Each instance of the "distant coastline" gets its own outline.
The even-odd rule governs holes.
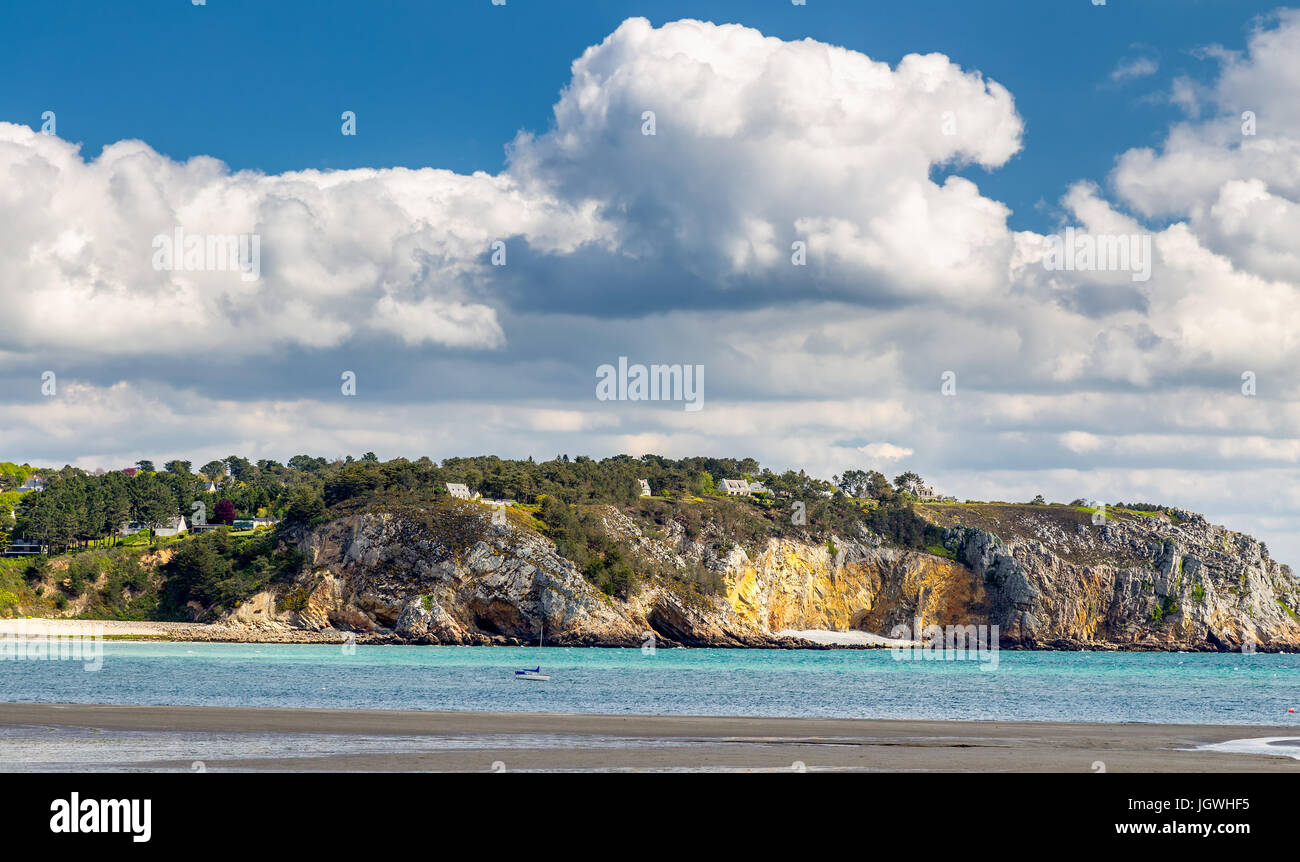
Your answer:
[[[381,461],[368,452],[358,461],[294,456],[287,465],[233,456],[192,469],[184,460],[97,474],[11,465],[3,484],[21,482],[6,559],[0,560],[0,618],[150,620],[160,625],[105,627],[105,637],[204,642],[506,646],[547,646],[802,649],[882,649],[922,639],[926,657],[976,641],[986,651],[1300,652],[1300,580],[1259,541],[1179,507],[1147,502],[958,501],[909,471],[889,480],[879,471],[847,470],[832,481],[762,468],[753,458],[561,457],[542,463],[488,457]]]
[[[336,630],[273,629],[233,626],[216,623],[196,623],[161,621],[135,621],[32,617],[28,618],[0,619],[0,637],[23,635],[40,637],[85,634],[100,626],[103,639],[109,641],[149,641],[167,643],[198,643],[421,646],[483,646],[509,648],[526,648],[536,646],[531,640],[498,636],[471,644],[434,642],[427,639],[405,637],[389,632],[349,632]],[[721,649],[874,650],[919,646],[922,642],[896,639],[861,631],[783,630],[773,634],[767,643],[709,645]],[[1101,642],[1089,643],[1063,641],[1053,645],[1034,645],[1012,642],[998,647],[1004,651],[1081,652],[1209,653],[1234,651],[1205,647],[1186,649],[1161,649],[1149,644],[1124,646]],[[546,646],[568,648],[635,648],[635,643],[594,641],[572,642],[562,640]],[[1256,650],[1261,653],[1287,653],[1292,651],[1265,646]],[[692,648],[665,642],[658,649]]]

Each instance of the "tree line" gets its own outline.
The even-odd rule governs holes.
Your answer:
[[[0,472],[0,503],[7,503],[0,515],[0,540],[7,544],[11,535],[37,540],[53,552],[99,544],[113,543],[122,527],[134,522],[153,532],[177,517],[193,518],[195,502],[201,502],[208,523],[232,523],[235,517],[285,509],[294,486],[310,485],[313,479],[298,470],[270,461],[253,462],[236,456],[207,463],[198,474],[191,471],[189,461],[171,461],[158,471],[150,461],[140,461],[134,469],[94,474],[67,465],[59,470],[39,470],[45,489],[19,495],[16,488],[35,471]],[[209,483],[220,483],[215,491],[208,491]]]
[[[191,461],[170,460],[159,470],[151,460],[138,461],[134,470],[95,474],[69,466],[56,471],[40,470],[46,489],[17,496],[16,489],[34,471],[26,465],[0,471],[0,494],[9,494],[15,517],[0,525],[14,535],[35,538],[55,551],[112,540],[126,524],[135,522],[155,531],[176,516],[191,517],[194,502],[203,502],[210,523],[264,514],[293,522],[307,522],[324,517],[327,507],[355,498],[379,494],[417,492],[435,497],[446,496],[446,483],[464,483],[485,497],[534,503],[547,496],[572,506],[606,503],[626,506],[641,496],[640,479],[648,481],[655,496],[673,498],[712,495],[724,477],[762,482],[774,495],[813,500],[841,494],[887,501],[921,486],[920,476],[906,472],[891,484],[880,473],[849,470],[833,483],[808,476],[804,471],[772,472],[751,458],[633,456],[621,455],[598,460],[585,456],[559,455],[548,461],[502,459],[496,456],[454,457],[438,463],[429,458],[380,460],[369,451],[359,458],[330,459],[302,454],[285,463],[232,456],[210,461],[194,472]]]

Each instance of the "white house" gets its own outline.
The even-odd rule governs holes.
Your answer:
[[[155,535],[159,537],[168,537],[178,535],[187,531],[187,525],[185,519],[180,516],[173,516],[162,526],[155,530]]]
[[[760,482],[750,482],[748,487],[751,494],[771,494],[770,490]]]
[[[466,484],[462,483],[446,483],[446,488],[448,492],[453,498],[467,500],[471,499],[471,494]]]
[[[45,487],[42,478],[37,475],[32,475],[27,478],[17,491],[21,494],[36,491],[43,491]]]
[[[640,496],[645,497],[652,496],[650,485],[646,479],[639,479],[640,491]]]
[[[218,491],[217,485],[213,482],[209,481],[206,487],[206,493],[214,493]]]
[[[38,540],[22,537],[12,539],[11,545],[4,551],[4,556],[18,556],[35,555],[44,553],[46,549]]]
[[[748,482],[742,479],[722,479],[718,484],[718,489],[729,495],[742,496],[746,496],[751,493],[750,486]]]

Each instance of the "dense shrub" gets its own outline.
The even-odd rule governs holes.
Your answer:
[[[233,540],[226,529],[216,529],[183,543],[164,568],[163,604],[170,610],[179,611],[191,600],[216,611],[228,610],[242,600],[274,583],[289,580],[301,570],[302,558],[298,552],[277,546],[276,535],[270,531],[262,531],[240,541]]]

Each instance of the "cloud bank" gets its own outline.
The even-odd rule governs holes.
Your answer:
[[[1091,237],[1149,237],[1150,279],[1103,268],[1045,269],[1043,235],[1011,228],[1009,209],[953,169],[1003,170],[1024,146],[1024,121],[1005,87],[941,54],[907,55],[894,66],[814,40],[782,41],[738,25],[630,20],[575,60],[548,129],[517,134],[500,175],[417,169],[236,173],[207,156],[177,163],[138,141],[117,142],[90,159],[71,142],[0,122],[0,298],[7,326],[0,425],[5,458],[101,466],[148,458],[376,451],[382,455],[735,454],[828,474],[852,467],[916,470],[958,497],[1143,499],[1185,505],[1262,534],[1300,563],[1300,544],[1288,538],[1300,517],[1300,390],[1292,372],[1300,356],[1293,324],[1300,286],[1300,102],[1300,14],[1286,10],[1256,26],[1243,52],[1208,51],[1219,72],[1208,86],[1175,80],[1170,98],[1187,110],[1159,145],[1120,152],[1113,172],[1060,190],[1061,226]],[[633,362],[703,364],[709,373],[706,409],[595,400],[595,369],[624,355]],[[181,226],[187,234],[260,235],[261,279],[249,283],[231,271],[159,271],[152,266],[151,241]],[[59,395],[40,397],[44,369],[59,372]],[[356,371],[357,396],[341,395],[339,375]],[[1157,69],[1119,67],[1116,80],[1151,76]]]

